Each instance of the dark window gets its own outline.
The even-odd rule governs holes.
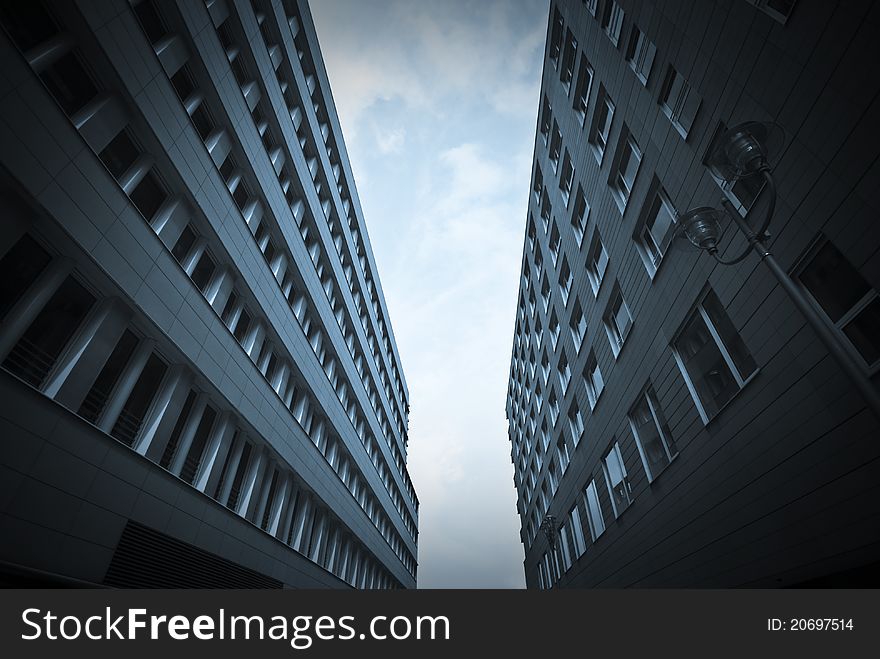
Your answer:
[[[250,195],[248,188],[242,180],[238,185],[233,193],[233,197],[235,202],[240,210],[243,209],[246,202]]]
[[[59,32],[56,24],[41,2],[37,1],[17,2],[0,3],[0,20],[20,50],[27,51],[51,38]]]
[[[251,320],[249,313],[244,308],[241,313],[237,324],[233,331],[235,337],[241,344],[243,341],[249,328]]]
[[[238,301],[238,297],[234,290],[232,291],[229,296],[221,314],[221,320],[228,326],[235,307]]]
[[[16,303],[23,294],[34,282],[51,260],[51,256],[30,235],[24,235],[0,260],[0,321]]]
[[[183,230],[180,236],[172,249],[172,254],[179,263],[182,263],[184,259],[189,252],[196,240],[196,235],[188,224]]]
[[[272,505],[273,504],[277,488],[278,476],[278,471],[274,469],[265,508],[260,525],[262,529],[267,530],[268,528]]]
[[[223,466],[220,472],[221,476],[218,480],[212,497],[213,499],[217,500],[222,490],[227,478],[229,478],[228,470],[230,469],[230,463],[234,452],[233,448],[238,438],[237,432],[231,441],[229,450],[226,453]]]
[[[271,382],[275,375],[278,367],[278,360],[276,354],[273,352],[270,356],[265,376],[267,380],[271,383]]]
[[[113,176],[118,179],[128,170],[135,161],[139,154],[139,150],[124,129],[99,153],[99,157]]]
[[[276,249],[274,245],[270,239],[267,243],[266,248],[264,252],[264,258],[270,265],[275,257],[276,253]]]
[[[219,170],[221,175],[224,180],[228,183],[231,177],[235,171],[237,167],[234,157],[230,154],[225,160],[221,166]]]
[[[144,416],[149,408],[167,369],[166,364],[153,353],[148,360],[124,406],[110,434],[124,443],[131,446],[137,436],[143,422]]]
[[[145,0],[134,6],[134,11],[149,41],[154,44],[160,40],[167,32],[167,31],[151,0]]]
[[[181,67],[170,79],[173,86],[181,101],[185,101],[195,90],[195,85],[186,67]]]
[[[169,468],[177,448],[181,434],[189,416],[197,394],[192,390],[190,390],[173,428],[170,434],[164,450],[159,462],[160,466],[166,469]]]
[[[192,114],[191,118],[196,129],[203,141],[206,140],[214,128],[214,123],[207,111],[204,107],[204,103],[201,103]]]
[[[216,31],[221,44],[225,51],[234,47],[234,42],[227,21],[224,21],[217,29]]]
[[[267,151],[271,151],[274,147],[275,143],[270,130],[266,130],[262,136],[262,140],[265,147]]]
[[[141,213],[145,219],[149,220],[153,217],[167,197],[167,194],[164,188],[152,172],[148,172],[130,195],[131,200]]]
[[[73,115],[97,95],[97,88],[82,65],[73,53],[67,53],[39,75],[42,80],[66,114]]]
[[[861,274],[830,241],[826,241],[815,253],[798,277],[832,323],[844,333],[868,365],[872,365],[880,360],[880,297],[877,292]]]
[[[238,504],[238,500],[240,495],[240,490],[249,461],[250,455],[253,447],[249,444],[245,444],[232,482],[229,498],[226,504],[230,509],[235,510]]]
[[[216,266],[212,258],[205,251],[202,255],[192,273],[191,278],[194,284],[204,293],[210,281]]]
[[[206,406],[187,455],[184,462],[180,475],[181,479],[188,483],[192,484],[198,471],[202,458],[203,453],[217,414],[215,410],[209,406]]]
[[[230,64],[234,75],[239,85],[243,85],[251,79],[240,56],[232,60]]]
[[[40,387],[62,351],[94,304],[96,298],[72,277],[68,277],[50,299],[31,324],[3,362],[3,366],[16,375],[35,387]]]
[[[129,330],[125,330],[93,384],[82,403],[78,411],[78,415],[90,422],[95,423],[103,410],[111,392],[123,370],[128,363],[138,343],[138,339],[134,333]]]

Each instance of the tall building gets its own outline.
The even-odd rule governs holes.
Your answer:
[[[880,367],[880,243],[876,134],[880,112],[880,81],[869,65],[880,57],[877,4],[746,0],[720,1],[552,0],[550,11],[507,404],[528,587],[688,587],[866,585],[880,584],[880,426],[853,382],[869,382],[876,392]],[[765,141],[777,193],[769,240],[776,258],[858,365],[858,378],[848,378],[764,263],[754,253],[735,265],[723,265],[705,251],[684,249],[678,230],[688,209],[728,203],[757,228],[768,211],[774,191],[762,173],[732,179],[708,167],[730,128],[751,121],[776,123]],[[727,215],[720,259],[731,260],[748,244]]]
[[[313,23],[306,0],[151,0],[54,3],[32,0],[0,6],[2,64],[0,118],[0,424],[0,578],[7,583],[79,583],[115,586],[326,587],[395,588],[416,586],[418,500],[406,469],[408,393]]]

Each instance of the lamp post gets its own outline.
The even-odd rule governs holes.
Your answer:
[[[880,421],[880,396],[841,339],[828,325],[805,295],[803,289],[794,283],[766,246],[767,232],[776,205],[776,188],[768,161],[768,144],[779,137],[778,127],[757,122],[748,122],[731,128],[722,135],[720,143],[709,157],[707,164],[716,175],[728,182],[747,176],[758,175],[763,176],[770,198],[763,221],[756,231],[725,197],[721,202],[724,210],[708,207],[693,208],[680,216],[677,232],[694,246],[709,253],[715,260],[724,265],[731,265],[741,262],[753,251],[759,256],[816,332],[831,355],[835,358],[861,394],[876,417]],[[749,243],[741,254],[731,259],[722,259],[718,252],[718,244],[722,236],[721,220],[725,215],[729,216]]]

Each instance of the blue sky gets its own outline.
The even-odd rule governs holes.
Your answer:
[[[419,587],[522,588],[522,553],[504,410],[534,142],[548,4],[545,0],[443,0],[316,0],[311,7],[410,393],[409,470],[420,497]]]

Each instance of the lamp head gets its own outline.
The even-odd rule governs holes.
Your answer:
[[[698,207],[689,210],[679,217],[679,234],[688,240],[694,247],[711,252],[716,252],[722,232],[720,220],[725,212],[711,207]]]
[[[705,162],[716,176],[726,181],[731,181],[752,175],[768,167],[769,158],[777,152],[783,142],[784,134],[781,128],[777,124],[753,121],[739,124],[727,130],[718,138],[716,146]]]

